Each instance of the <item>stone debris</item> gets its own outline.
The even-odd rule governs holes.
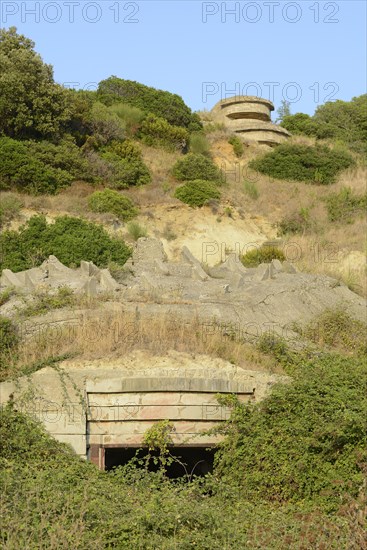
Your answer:
[[[145,310],[155,317],[170,312],[180,318],[191,319],[194,312],[204,319],[218,319],[225,322],[240,322],[245,325],[255,323],[266,326],[273,323],[282,330],[289,324],[310,319],[328,308],[342,305],[355,317],[363,320],[365,316],[365,300],[351,291],[346,286],[327,276],[301,273],[288,261],[273,260],[253,268],[245,268],[235,254],[231,253],[221,265],[204,269],[199,260],[186,247],[182,248],[181,262],[168,262],[161,241],[150,238],[140,238],[135,245],[132,256],[124,266],[125,277],[122,283],[117,282],[112,276],[108,269],[100,269],[91,262],[83,261],[78,269],[69,269],[52,255],[40,267],[17,273],[4,269],[0,278],[0,291],[5,288],[13,287],[18,294],[31,295],[39,288],[52,292],[63,286],[67,286],[75,292],[95,296],[106,291],[115,296],[115,301],[123,304],[126,309],[146,301]],[[11,315],[11,302],[3,306]]]

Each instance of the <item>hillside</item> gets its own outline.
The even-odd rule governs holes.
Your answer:
[[[0,31],[0,63],[6,68],[0,79],[0,469],[3,517],[0,539],[2,548],[149,548],[253,548],[365,548],[366,472],[366,300],[367,292],[365,120],[367,96],[321,105],[313,117],[300,113],[284,116],[282,123],[293,135],[274,148],[237,136],[208,112],[194,113],[178,95],[114,76],[101,81],[97,91],[69,90],[55,83],[52,70],[36,52],[34,43],[13,29]],[[227,415],[206,437],[218,443],[212,468],[198,478],[190,471],[177,479],[170,479],[169,469],[180,463],[175,453],[176,423],[165,417],[147,430],[133,460],[104,472],[79,457],[87,457],[87,410],[82,409],[82,420],[63,419],[37,421],[37,408],[45,401],[51,408],[82,405],[89,386],[132,378],[149,389],[154,372],[159,384],[164,372],[167,379],[157,394],[159,409],[177,380],[191,391],[197,375],[203,388],[210,372],[215,383],[247,379],[252,401],[241,402],[232,389],[214,398]],[[84,446],[80,452],[65,443],[79,436]],[[117,399],[115,389],[105,399]],[[67,434],[64,439],[49,434]]]

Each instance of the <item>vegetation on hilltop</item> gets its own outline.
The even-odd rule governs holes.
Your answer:
[[[293,134],[298,134],[316,137],[318,139],[330,139],[340,141],[348,145],[350,149],[358,153],[367,153],[367,94],[359,96],[353,98],[349,102],[340,100],[328,102],[318,107],[313,116],[302,113],[297,113],[293,115],[289,114],[283,117],[281,125]]]

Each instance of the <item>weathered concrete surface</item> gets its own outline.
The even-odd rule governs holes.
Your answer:
[[[211,110],[211,114],[214,121],[223,123],[228,129],[249,141],[254,141],[272,146],[284,142],[291,134],[284,128],[271,122],[271,113],[274,109],[274,105],[268,100],[254,96],[236,96],[219,101]]]
[[[288,381],[286,377],[238,368],[223,360],[210,358],[204,355],[193,357],[188,354],[172,352],[163,357],[151,357],[142,351],[114,361],[64,362],[57,371],[49,367],[43,369],[28,377],[23,377],[14,382],[3,382],[0,386],[0,404],[6,403],[11,396],[17,408],[39,419],[56,439],[69,443],[80,456],[87,457],[91,445],[141,445],[144,434],[157,420],[166,419],[172,421],[174,428],[172,439],[174,444],[194,444],[211,445],[219,441],[217,437],[200,434],[228,417],[229,409],[219,405],[216,399],[217,393],[236,393],[241,401],[256,402],[264,398],[274,383]]]
[[[80,269],[70,269],[63,265],[55,256],[51,255],[48,259],[44,261],[40,267],[16,273],[6,269],[3,270],[0,278],[0,289],[12,287],[21,294],[29,294],[39,289],[45,290],[54,291],[63,286],[67,286],[76,292],[83,293],[90,295],[96,295],[102,292],[118,290],[119,286],[113,278],[108,269],[100,269],[91,262],[81,261]]]
[[[100,270],[84,261],[80,270],[70,270],[53,260],[55,274],[49,276],[50,290],[58,288],[62,284],[68,284],[79,292],[94,293],[108,290],[114,298],[101,308],[107,307],[117,312],[137,312],[148,319],[169,315],[176,321],[189,322],[196,316],[208,329],[208,333],[223,326],[235,326],[239,337],[251,339],[271,330],[289,339],[300,337],[291,329],[294,323],[303,324],[312,320],[327,308],[341,307],[353,317],[366,322],[366,301],[351,291],[343,284],[329,277],[298,272],[291,263],[274,260],[269,264],[262,264],[256,268],[245,268],[235,254],[229,254],[225,262],[217,266],[203,269],[202,264],[184,247],[182,262],[168,262],[161,242],[154,239],[142,238],[135,245],[132,256],[125,266],[126,276],[122,284],[117,283],[107,270]],[[45,323],[49,325],[67,322],[58,312],[52,312],[40,319],[34,318],[23,323],[24,331],[28,333],[28,326]],[[43,272],[37,268],[21,274],[14,274],[19,282],[23,280],[21,292],[31,295],[35,291],[24,282],[27,274],[34,280]],[[16,312],[12,301],[2,306],[1,313],[11,316]],[[11,278],[6,271],[0,280],[7,286]]]

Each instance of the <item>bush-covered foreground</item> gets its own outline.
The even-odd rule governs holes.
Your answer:
[[[363,364],[357,359],[326,355],[317,360],[295,360],[292,366],[294,382],[276,389],[271,396],[257,406],[233,404],[233,416],[223,427],[227,438],[218,453],[214,474],[187,482],[166,480],[163,469],[153,474],[129,465],[111,472],[99,472],[93,465],[77,459],[67,447],[51,439],[38,425],[9,406],[3,410],[0,419],[0,477],[2,500],[1,546],[6,549],[19,548],[56,549],[60,548],[91,549],[113,548],[170,549],[174,548],[227,549],[264,549],[297,548],[364,549],[363,498],[363,471],[366,467],[365,420],[367,411],[366,374]]]
[[[45,216],[34,216],[18,231],[4,231],[0,236],[0,271],[6,268],[16,272],[40,265],[49,255],[54,255],[64,264],[69,267],[77,267],[81,260],[92,261],[100,267],[106,267],[110,261],[123,265],[131,254],[130,248],[120,239],[110,237],[102,226],[81,219],[66,216],[58,217],[53,224],[48,224]]]
[[[321,184],[325,185],[333,183],[339,173],[354,164],[353,158],[348,152],[341,150],[332,150],[324,146],[310,146],[286,143],[278,146],[277,148],[261,157],[254,159],[249,163],[249,167],[277,179],[303,181],[308,183]]]

